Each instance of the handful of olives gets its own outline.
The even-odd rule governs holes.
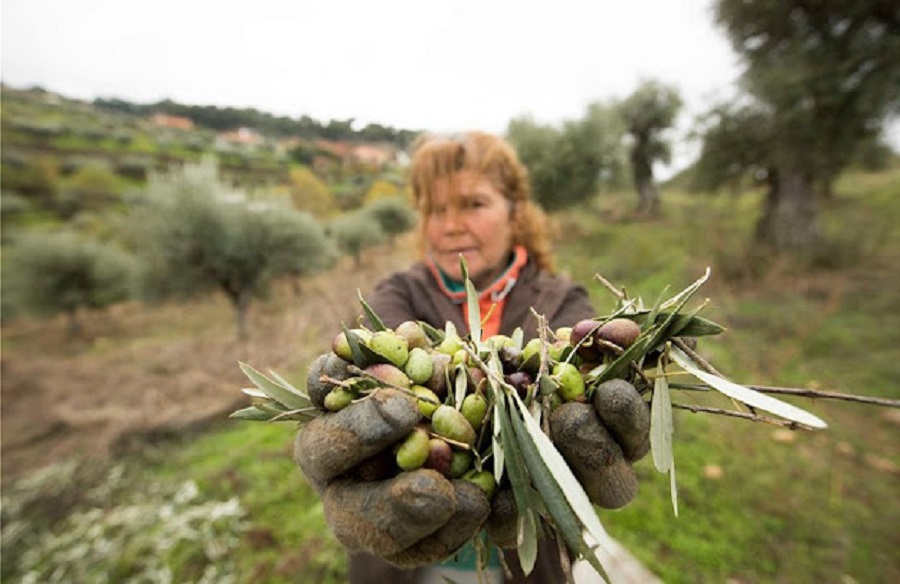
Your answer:
[[[383,480],[401,472],[424,468],[434,469],[449,479],[463,478],[477,484],[490,498],[496,487],[493,474],[481,467],[491,444],[491,414],[494,396],[488,376],[494,374],[494,384],[505,384],[528,403],[538,400],[550,412],[565,402],[587,402],[589,385],[586,376],[601,363],[629,346],[640,335],[640,327],[630,319],[618,318],[603,322],[588,320],[554,331],[552,342],[536,338],[525,344],[504,334],[488,338],[477,350],[451,328],[442,333],[415,321],[407,321],[393,329],[383,328],[374,332],[364,328],[343,329],[334,336],[330,352],[320,355],[309,368],[306,391],[312,404],[321,412],[339,412],[355,401],[366,399],[374,392],[387,388],[401,392],[414,402],[421,417],[417,427],[389,448],[364,461],[354,471],[359,478],[369,481]],[[485,362],[490,351],[495,351],[503,370],[492,372]],[[536,382],[543,373],[547,381],[541,390]],[[540,350],[548,342],[547,351]]]

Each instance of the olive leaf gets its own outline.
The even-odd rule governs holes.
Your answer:
[[[672,440],[673,430],[672,407],[667,378],[663,369],[661,359],[657,367],[657,374],[654,384],[651,406],[651,430],[650,437],[652,457],[656,470],[664,474],[671,468],[673,460]]]
[[[500,389],[496,395],[495,406],[495,431],[499,436],[504,452],[508,452],[505,463],[518,513],[517,526],[517,545],[520,564],[525,575],[532,573],[536,561],[538,533],[538,521],[534,514],[535,504],[534,492],[530,486],[528,471],[521,451],[518,446],[504,390]]]
[[[273,416],[273,414],[257,407],[255,405],[236,410],[229,415],[229,418],[250,421],[269,421]]]
[[[674,335],[696,337],[717,335],[727,330],[723,326],[710,320],[691,314],[687,315],[681,314],[675,317],[672,324],[672,330],[678,331]],[[620,315],[624,318],[627,318],[637,323],[643,330],[650,326],[650,314],[648,310],[635,313],[627,313]],[[656,316],[653,324],[662,324],[672,314],[669,312],[660,312]]]
[[[380,318],[373,310],[364,299],[360,290],[358,290],[358,297],[364,312],[372,324],[373,328],[377,331],[383,331],[388,329]]]
[[[356,334],[349,329],[342,323],[341,327],[350,348],[352,359],[355,366],[360,368],[364,368],[372,363],[368,354],[363,352],[363,347],[367,347]]]
[[[529,413],[526,406],[516,394],[511,392],[507,395],[519,411],[510,414],[510,420],[516,436],[516,442],[526,463],[531,479],[555,525],[571,550],[589,562],[603,579],[607,579],[605,571],[596,554],[584,538],[585,529],[599,545],[609,540],[587,495],[561,455],[548,437]]]
[[[462,403],[466,395],[468,384],[468,380],[466,367],[460,364],[456,366],[455,381],[454,379],[455,387],[454,398],[455,406],[458,410],[462,407]]]
[[[663,303],[659,309],[664,310],[676,305],[683,305],[686,301],[709,277],[711,273],[711,268],[708,266],[705,271],[703,276],[676,295]]]
[[[433,344],[439,344],[444,338],[444,332],[436,328],[430,324],[424,321],[417,321],[420,327],[422,328],[426,335]]]
[[[673,439],[674,428],[671,399],[668,380],[665,371],[663,357],[657,364],[657,373],[654,385],[651,407],[651,425],[650,434],[652,459],[657,470],[662,473],[669,472],[670,482],[670,490],[674,514],[678,517],[677,496],[677,485],[675,479],[675,467],[672,437]]]
[[[654,321],[656,331],[646,343],[646,349],[649,351],[661,345],[672,336],[669,332],[673,321],[687,302],[691,297],[709,277],[711,270],[707,267],[704,275],[677,295],[662,305],[668,307],[674,305],[674,309],[662,323],[657,325]]]
[[[293,389],[281,385],[273,381],[264,375],[243,362],[239,362],[239,366],[246,376],[261,390],[272,399],[283,404],[290,409],[299,409],[309,407],[313,405],[307,396]]]
[[[721,377],[709,373],[700,369],[698,365],[686,354],[677,347],[671,347],[669,354],[678,365],[693,376],[729,397],[737,400],[749,406],[764,410],[788,420],[813,428],[823,429],[827,427],[827,423],[813,414],[791,404],[740,385]]]
[[[476,291],[473,284],[469,278],[467,263],[463,255],[459,255],[462,278],[465,284],[468,319],[468,324],[471,338],[476,351],[480,351],[482,347],[482,333],[480,308]]]
[[[308,394],[304,391],[297,388],[276,372],[270,369],[269,372],[273,379],[287,389],[295,392],[309,399]]]

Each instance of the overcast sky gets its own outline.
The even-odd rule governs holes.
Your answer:
[[[360,125],[375,122],[400,128],[451,131],[474,129],[503,132],[509,119],[527,113],[548,124],[581,117],[588,102],[626,97],[644,77],[676,85],[686,103],[679,127],[683,128],[715,98],[728,95],[739,72],[737,62],[723,34],[712,23],[709,0],[627,0],[477,1],[219,0],[2,0],[2,81],[18,88],[35,84],[75,98],[115,97],[145,104],[167,98],[187,104],[250,107],[295,118],[305,114],[321,120],[356,118]]]

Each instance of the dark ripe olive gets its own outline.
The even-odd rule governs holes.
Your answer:
[[[523,354],[521,350],[513,346],[503,346],[499,352],[499,357],[503,366],[503,370],[507,373],[515,371],[519,369],[523,362]]]
[[[533,383],[533,379],[530,374],[524,371],[516,371],[506,375],[506,381],[515,388],[520,397],[524,398],[526,396],[529,386]]]
[[[468,367],[467,369],[469,382],[469,386],[470,390],[474,391],[478,389],[479,385],[486,379],[486,375],[483,370],[477,367]]]
[[[632,345],[639,336],[641,331],[639,326],[632,320],[625,318],[615,318],[603,324],[595,333],[595,338],[612,343],[624,349],[626,349]]]
[[[432,376],[424,385],[433,391],[439,398],[443,399],[447,392],[447,373],[452,357],[442,352],[434,351],[431,355],[433,363]]]
[[[446,477],[450,476],[453,451],[448,443],[438,438],[431,438],[429,442],[429,454],[423,467],[436,470]]]
[[[592,319],[586,319],[578,322],[572,327],[571,344],[578,347],[576,352],[585,360],[591,362],[596,362],[600,361],[602,357],[602,353],[596,345],[594,341],[594,335],[596,330],[599,326],[599,322]]]
[[[570,342],[574,345],[579,343],[586,337],[592,334],[596,328],[598,328],[600,323],[598,321],[591,319],[585,319],[576,323],[572,328]],[[591,345],[594,339],[590,338],[583,343],[586,345]]]

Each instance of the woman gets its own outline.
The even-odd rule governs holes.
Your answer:
[[[484,338],[498,334],[510,335],[519,327],[527,340],[538,335],[536,313],[543,316],[552,330],[596,315],[583,288],[553,272],[545,214],[531,201],[526,171],[510,145],[501,138],[476,131],[450,138],[425,138],[414,151],[410,173],[414,201],[420,216],[421,261],[377,284],[367,301],[387,327],[394,328],[404,321],[419,320],[441,329],[450,320],[463,335],[468,332],[465,296],[459,256],[465,257],[469,277],[478,292]],[[336,536],[351,550],[366,550],[350,554],[349,577],[351,584],[384,583],[477,582],[473,545],[458,546],[478,534],[491,512],[489,502],[462,511],[463,487],[428,483],[433,477],[414,478],[415,471],[402,474],[400,487],[364,484],[345,479],[313,483],[322,495],[326,518]],[[511,581],[545,583],[564,581],[558,542],[542,540],[534,570],[525,578],[513,549],[504,552],[505,563],[513,573]],[[310,430],[312,424],[298,434],[297,459],[307,476],[317,476],[315,461],[332,457],[336,437]],[[439,529],[432,525],[418,533],[409,533],[430,518],[429,507],[436,509],[451,500],[458,509]],[[486,582],[501,582],[505,579],[495,551]],[[418,565],[445,560],[433,566],[403,569],[394,565]],[[416,541],[396,553],[395,540]],[[445,488],[447,495],[433,495]]]
[[[415,205],[420,215],[420,242],[423,260],[379,283],[368,301],[389,328],[408,320],[420,320],[442,329],[448,320],[460,331],[467,331],[468,314],[459,256],[465,258],[470,279],[478,292],[484,337],[500,334],[511,335],[516,328],[522,328],[526,340],[538,334],[533,310],[546,317],[551,330],[595,315],[584,288],[554,274],[546,216],[531,200],[527,173],[512,147],[501,138],[484,133],[472,132],[452,138],[429,137],[415,149],[409,173]],[[519,573],[518,581],[537,582],[563,581],[556,542],[544,542],[535,571],[526,579]],[[475,570],[473,550],[466,549],[446,565],[419,570],[418,581],[442,581],[438,575],[462,582],[466,569]],[[378,559],[373,556],[351,556],[351,581],[356,582],[358,574],[370,574]],[[518,569],[518,560],[507,552],[507,562],[511,569]],[[500,572],[495,562],[495,578]],[[399,571],[392,579],[405,575]]]

